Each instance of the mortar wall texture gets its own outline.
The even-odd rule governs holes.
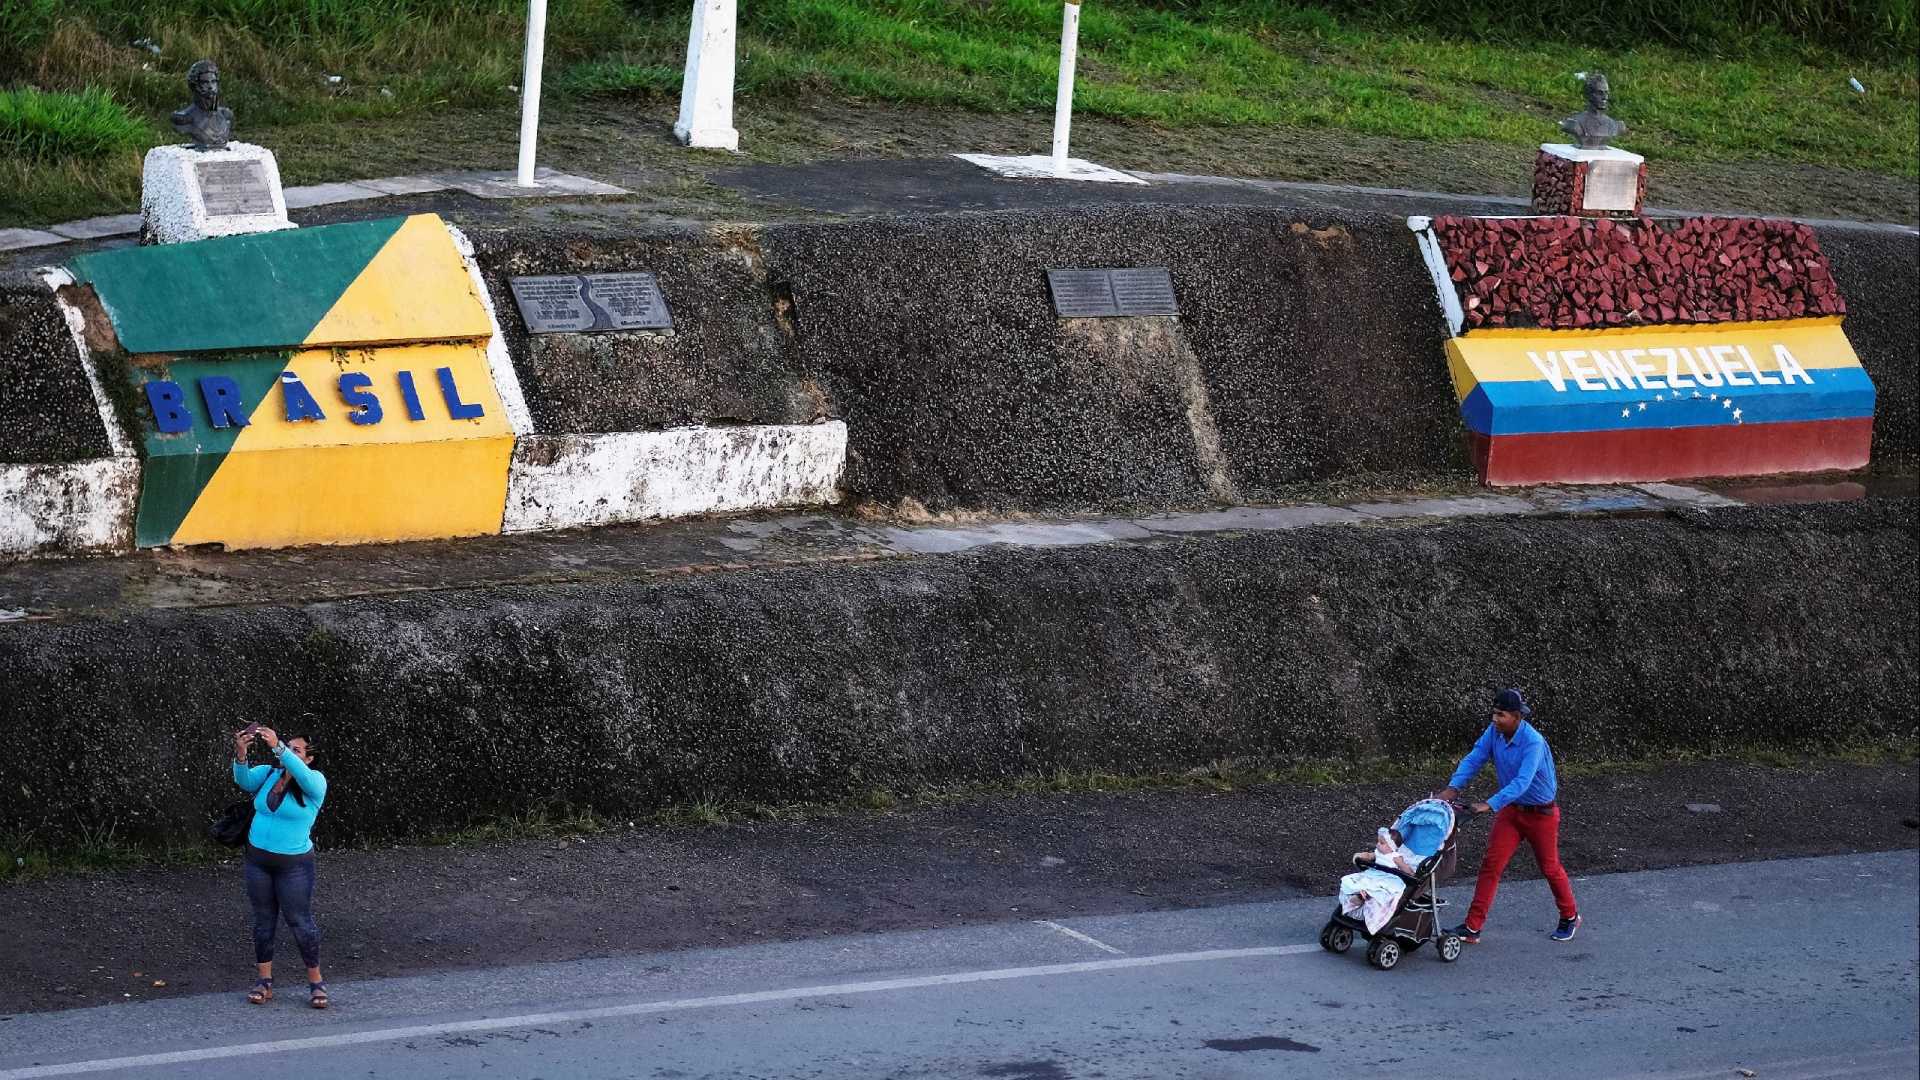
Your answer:
[[[1875,471],[1912,473],[1920,464],[1920,352],[1920,237],[1888,231],[1829,227],[1818,230],[1821,248],[1828,258],[1833,278],[1849,302],[1844,331],[1874,384],[1876,393],[1872,453]]]
[[[17,464],[71,462],[108,457],[112,452],[101,414],[83,369],[71,332],[49,289],[39,281],[20,275],[0,275],[0,462]]]
[[[1488,694],[1501,684],[1525,687],[1561,756],[1766,744],[1787,749],[1913,740],[1920,617],[1904,588],[1917,556],[1913,499],[1802,507],[1724,508],[1645,518],[1460,520],[1400,527],[1331,526],[1149,543],[1013,549],[870,563],[837,563],[666,579],[465,590],[292,606],[162,610],[85,621],[0,624],[0,831],[55,836],[111,823],[122,837],[196,832],[234,794],[223,769],[232,731],[250,719],[314,739],[331,788],[318,842],[425,833],[555,802],[621,816],[703,797],[781,802],[1088,769],[1140,772],[1292,757],[1320,760],[1462,751],[1485,724]]]
[[[700,424],[805,424],[831,414],[822,395],[797,367],[786,334],[780,329],[754,232],[746,228],[708,230],[689,228],[614,238],[539,230],[472,230],[471,238],[537,431],[547,436],[641,431]],[[510,291],[510,277],[638,271],[654,272],[674,323],[672,332],[642,331],[586,334],[529,335]]]
[[[1465,454],[1450,400],[1440,320],[1431,282],[1402,220],[1378,215],[1243,208],[1096,208],[1072,211],[1008,212],[765,227],[761,233],[770,280],[791,290],[797,347],[805,370],[816,373],[850,432],[847,488],[853,497],[888,502],[912,497],[932,508],[1016,509],[1172,506],[1273,497],[1292,484],[1338,476],[1465,474]],[[1173,277],[1180,317],[1061,320],[1054,315],[1047,287],[1047,269],[1166,266]]]

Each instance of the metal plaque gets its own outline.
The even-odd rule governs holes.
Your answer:
[[[1048,271],[1049,283],[1057,316],[1064,318],[1085,318],[1151,315],[1177,316],[1178,310],[1169,271],[1165,268],[1121,268],[1116,269],[1068,270],[1053,269]]]
[[[1164,268],[1135,268],[1131,269],[1114,269],[1109,271],[1116,302],[1120,314],[1129,316],[1144,315],[1178,316],[1178,308],[1169,271]]]
[[[632,272],[628,273],[523,277],[510,278],[509,285],[529,333],[593,332],[672,328],[672,320],[653,273]]]
[[[1601,211],[1633,211],[1638,207],[1639,162],[1601,158],[1588,164],[1581,209]]]
[[[210,217],[275,214],[275,207],[271,189],[262,162],[258,160],[221,160],[195,163],[195,168],[203,205]]]

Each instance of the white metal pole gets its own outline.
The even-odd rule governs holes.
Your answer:
[[[522,108],[517,183],[521,187],[536,187],[535,164],[544,50],[544,36],[547,0],[530,0],[522,88]]]
[[[1053,170],[1056,176],[1066,176],[1077,51],[1077,39],[1080,5],[1069,1],[1064,8],[1056,102],[1056,111],[1052,145]]]

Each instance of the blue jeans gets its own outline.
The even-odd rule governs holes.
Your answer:
[[[314,859],[311,854],[297,857],[273,856],[259,859],[250,847],[244,866],[246,886],[251,909],[256,963],[269,963],[273,960],[277,922],[284,917],[306,965],[310,968],[319,966],[320,933],[311,911],[315,877]]]

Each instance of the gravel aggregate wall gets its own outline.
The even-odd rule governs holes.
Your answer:
[[[64,835],[111,824],[122,837],[191,832],[234,793],[223,771],[229,733],[253,719],[314,738],[332,785],[321,840],[414,835],[556,801],[622,815],[708,797],[782,802],[1073,770],[1158,771],[1241,761],[1458,751],[1480,730],[1492,688],[1519,684],[1535,698],[1541,725],[1563,756],[1762,743],[1785,747],[1912,741],[1916,733],[1915,501],[1882,501],[1597,519],[1464,519],[1414,526],[1343,526],[1053,549],[994,548],[956,555],[592,584],[476,589],[292,606],[159,610],[103,620],[0,624],[0,832]]]

